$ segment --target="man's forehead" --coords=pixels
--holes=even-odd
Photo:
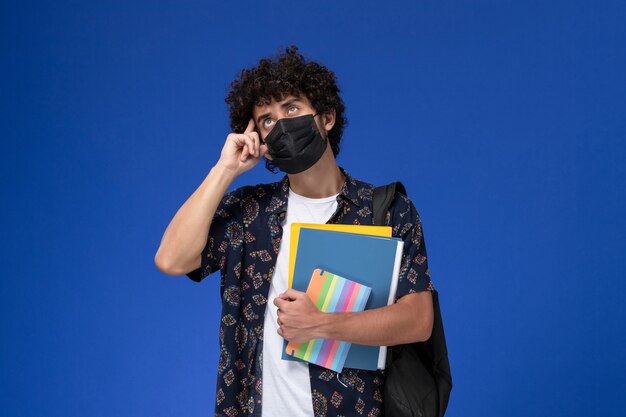
[[[255,104],[255,107],[259,108],[263,107],[270,106],[275,103],[280,104],[289,100],[296,99],[306,101],[306,97],[300,94],[296,93],[284,93],[277,98],[273,97],[260,97]]]

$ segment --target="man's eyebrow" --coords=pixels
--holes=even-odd
[[[282,108],[286,108],[292,105],[293,103],[301,101],[299,97],[295,97],[297,98],[293,98],[289,100],[288,100],[282,104],[281,105]]]

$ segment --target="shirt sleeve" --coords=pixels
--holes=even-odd
[[[416,208],[411,200],[403,194],[398,193],[388,214],[391,221],[389,223],[393,229],[392,235],[403,240],[404,244],[403,252],[395,301],[403,296],[407,294],[428,290],[434,290],[429,274],[426,249],[421,221]]]
[[[241,220],[239,217],[240,207],[240,201],[238,189],[225,195],[218,206],[210,226],[206,244],[201,254],[201,267],[186,274],[193,281],[200,282],[209,275],[225,266],[229,248],[243,236],[243,228]]]

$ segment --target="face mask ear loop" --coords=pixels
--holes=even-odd
[[[328,132],[326,132],[326,136],[322,138],[326,141],[329,141]],[[313,118],[320,114],[318,111],[317,113],[313,115]]]

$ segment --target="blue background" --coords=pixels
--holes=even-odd
[[[220,312],[218,275],[199,283],[159,273],[152,261],[168,221],[214,166],[229,128],[224,96],[237,71],[295,41],[307,57],[321,61],[336,72],[350,118],[339,161],[353,176],[377,184],[402,179],[422,216],[433,282],[440,293],[455,384],[447,416],[622,416],[626,414],[625,308],[626,190],[626,4],[620,1],[478,1],[332,2],[70,1],[40,2],[3,0],[0,7],[1,269],[1,372],[0,409],[5,416],[204,416],[213,414]],[[260,165],[237,180],[236,186],[278,180]]]

